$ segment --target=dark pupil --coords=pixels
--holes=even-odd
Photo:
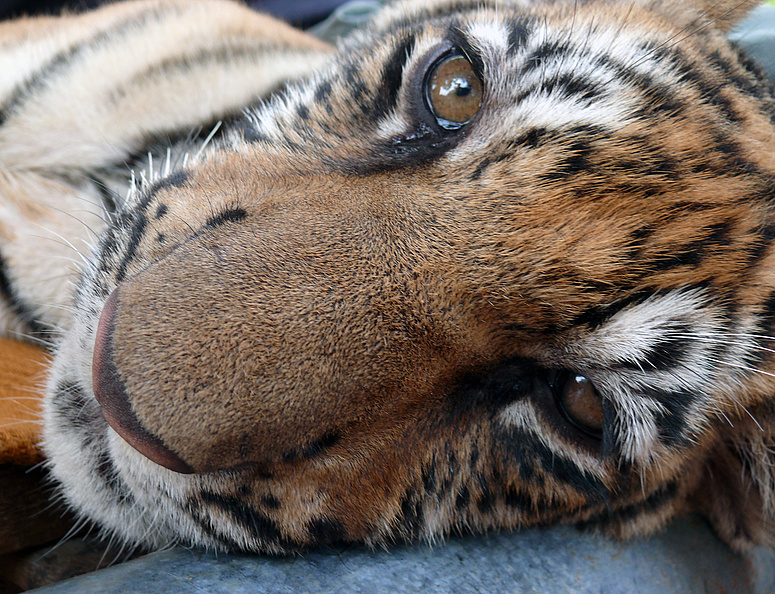
[[[441,94],[447,95],[453,91],[458,97],[464,97],[471,93],[472,89],[469,81],[463,78],[456,78],[451,81],[450,82],[449,86],[442,88]]]

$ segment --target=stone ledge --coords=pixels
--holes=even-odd
[[[393,594],[408,592],[460,593],[481,592],[599,593],[608,592],[643,594],[725,592],[764,594],[775,592],[775,553],[759,549],[744,557],[734,554],[716,538],[702,519],[691,517],[675,522],[664,533],[624,543],[566,526],[549,529],[456,538],[432,548],[424,545],[393,548],[387,551],[371,551],[361,548],[321,551],[290,558],[242,555],[216,555],[179,548],[153,554],[35,591],[40,594],[65,594],[131,592],[138,594],[165,592],[187,593],[264,593],[389,592]]]

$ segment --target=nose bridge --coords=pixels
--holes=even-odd
[[[188,173],[182,173],[174,185],[163,181],[150,200],[151,205],[147,208],[152,224],[173,246],[203,234],[210,234],[221,225],[240,222],[248,218],[265,238],[274,233],[293,243],[298,231],[312,235],[315,228],[335,230],[345,217],[354,218],[365,216],[380,203],[380,185],[371,179],[367,189],[336,172],[325,168],[316,168],[309,171],[277,171],[277,158],[270,159],[265,155],[243,155],[238,153],[215,159]]]
[[[110,354],[132,412],[130,417],[161,442],[154,450],[197,472],[235,466],[247,462],[271,462],[315,439],[322,430],[338,430],[390,409],[399,417],[416,404],[416,393],[436,375],[435,366],[447,364],[423,352],[418,336],[428,341],[428,332],[418,328],[424,323],[406,284],[408,269],[391,269],[393,256],[384,252],[381,264],[375,254],[374,242],[329,212],[316,220],[286,207],[266,217],[236,214],[189,237],[183,244],[119,285],[113,306]]]
[[[287,252],[291,245],[301,246],[304,240],[298,233],[304,229],[307,234],[326,210],[336,209],[336,193],[330,178],[323,173],[312,177],[272,173],[272,162],[259,159],[247,160],[243,155],[230,155],[228,159],[217,157],[190,171],[181,171],[158,182],[149,188],[128,215],[130,232],[126,238],[119,282],[141,271],[150,264],[164,260],[174,252],[202,243],[209,246],[211,255],[225,254],[233,233],[250,226],[255,236],[255,256],[270,261],[277,259],[276,248]],[[235,265],[239,266],[239,249],[231,249]]]

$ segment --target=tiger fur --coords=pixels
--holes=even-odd
[[[230,2],[169,0],[115,4],[85,15],[21,20],[0,26],[0,245],[3,330],[51,339],[55,355],[46,394],[44,447],[62,495],[76,511],[127,543],[153,548],[179,543],[223,550],[285,552],[333,542],[434,541],[451,533],[575,522],[624,537],[649,533],[679,514],[699,511],[734,549],[771,543],[775,528],[775,251],[775,100],[772,86],[725,35],[757,2],[732,0],[436,0],[393,5],[335,48]],[[478,104],[464,88],[444,104],[431,82],[444,64],[467,86],[482,87]]]

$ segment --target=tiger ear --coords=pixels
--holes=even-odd
[[[775,430],[772,416],[768,415],[769,424],[751,419],[735,422],[735,426],[724,429],[727,433],[711,452],[701,469],[699,480],[689,499],[690,508],[708,518],[719,536],[735,550],[744,551],[756,545],[775,546]]]
[[[698,17],[702,19],[697,25],[705,24],[702,21],[713,24],[719,30],[727,32],[748,15],[751,10],[761,4],[761,0],[645,0],[645,4],[671,16],[676,22],[687,23],[695,22]]]

